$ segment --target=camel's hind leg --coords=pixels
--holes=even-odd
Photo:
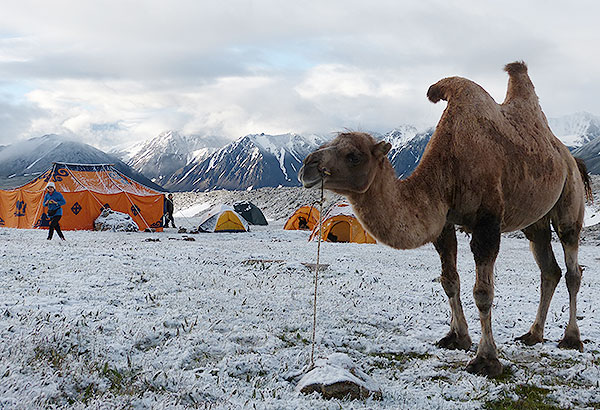
[[[471,339],[468,332],[468,326],[463,311],[460,296],[460,279],[458,274],[456,265],[457,259],[457,245],[455,227],[451,224],[447,224],[438,238],[434,243],[436,249],[440,256],[442,269],[441,280],[442,287],[448,297],[451,310],[451,320],[449,333],[436,344],[440,347],[450,349],[457,349],[468,350],[471,346]]]
[[[581,222],[565,226],[559,222],[555,224],[555,228],[561,241],[563,247],[566,267],[567,268],[565,276],[569,297],[569,320],[562,339],[559,343],[559,348],[572,349],[583,351],[583,345],[581,341],[580,332],[577,323],[577,295],[580,288],[582,274],[582,270],[578,262],[578,249],[579,235],[581,228]]]
[[[559,347],[584,351],[577,322],[577,295],[580,288],[582,274],[582,270],[578,262],[578,254],[579,238],[583,223],[585,200],[585,187],[580,178],[584,175],[581,170],[576,168],[569,174],[560,198],[551,213],[552,225],[557,233],[563,247],[566,269],[565,279],[569,295],[569,321],[565,330],[563,338],[559,343]]]
[[[537,343],[543,342],[543,337],[544,327],[550,303],[557,285],[559,283],[561,275],[561,270],[556,261],[551,245],[551,235],[549,218],[545,217],[522,231],[530,241],[530,247],[536,262],[540,269],[541,273],[541,284],[540,301],[535,321],[528,332],[516,339],[528,345],[533,345]]]

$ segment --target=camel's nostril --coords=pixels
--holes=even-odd
[[[331,174],[331,173],[328,169],[324,168],[320,169],[321,174],[325,175],[326,176],[330,176]]]

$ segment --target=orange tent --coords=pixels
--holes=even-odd
[[[49,220],[46,214],[47,209],[42,206],[46,186],[49,181],[54,181],[57,191],[63,194],[67,204],[63,206],[63,215],[60,223],[62,230],[94,230],[94,221],[100,214],[102,208],[107,205],[113,210],[129,214],[141,230],[149,228],[161,231],[164,199],[164,194],[147,187],[120,173],[110,164],[96,164],[90,165],[80,164],[54,163],[52,167],[31,182],[21,187],[7,190],[0,190],[0,227],[23,228],[48,228]]]
[[[284,227],[285,230],[297,230],[301,229],[308,230],[312,230],[318,225],[319,217],[319,211],[314,206],[310,205],[304,205],[296,210],[290,217],[285,224]],[[300,226],[305,225],[305,228]]]
[[[356,217],[350,205],[344,201],[333,206],[329,211],[322,222],[322,240],[332,242],[374,243],[377,241],[365,230]],[[317,224],[308,240],[312,240],[317,237],[319,229]]]

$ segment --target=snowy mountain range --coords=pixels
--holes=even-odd
[[[597,138],[584,145],[572,151],[573,155],[584,160],[586,164],[589,173],[596,174],[600,174],[600,138]]]
[[[80,163],[90,164],[109,163],[114,164],[115,168],[124,174],[152,188],[163,191],[161,187],[115,157],[84,143],[76,142],[54,134],[44,135],[44,136],[23,141],[7,146],[0,150],[0,188],[6,188],[19,186],[28,182],[49,168],[53,162]]]
[[[55,135],[48,135],[8,146],[0,146],[0,187],[20,185],[46,169],[54,161],[86,163],[111,162],[122,172],[156,188],[160,186],[173,191],[204,191],[218,189],[241,190],[283,186],[298,186],[297,173],[304,157],[333,136],[305,135],[291,133],[278,135],[258,134],[247,135],[228,143],[224,138],[212,136],[186,136],[174,131],[166,131],[147,141],[127,146],[115,147],[107,154],[88,145],[67,140]],[[591,173],[600,173],[600,118],[588,113],[577,113],[572,115],[549,119],[549,124],[556,135],[578,156],[586,160]],[[400,178],[408,177],[418,164],[425,148],[435,128],[419,129],[412,125],[403,125],[384,134],[374,134],[375,138],[384,139],[392,144],[389,157]]]
[[[203,191],[217,189],[243,190],[271,186],[299,186],[296,175],[304,156],[332,137],[312,135],[306,136],[292,133],[279,135],[255,134],[245,136],[219,148],[215,148],[224,140],[215,138],[204,142],[202,138],[194,140],[197,147],[204,147],[201,155],[194,154],[191,148],[185,146],[191,143],[174,131],[162,134],[147,143],[135,153],[130,154],[128,164],[168,189],[178,191]],[[378,138],[384,139],[392,144],[389,157],[400,178],[406,178],[416,167],[435,128],[419,129],[412,125],[403,125],[385,134],[373,134]],[[600,118],[588,113],[579,113],[549,120],[549,124],[557,136],[572,150],[596,140],[600,135]]]
[[[600,117],[598,117],[586,112],[581,112],[556,118],[549,118],[548,122],[554,134],[567,146],[573,149],[580,147],[594,140],[600,136]]]
[[[108,152],[117,157],[139,172],[158,184],[164,184],[171,176],[191,162],[198,162],[209,156],[228,142],[222,138],[214,136],[199,136],[195,135],[185,136],[175,131],[169,130],[147,141],[128,146],[114,148]]]
[[[392,147],[388,156],[399,178],[406,178],[412,173],[418,164],[421,158],[426,146],[434,132],[434,128],[430,128],[422,131],[413,126],[405,125],[389,132],[382,136],[383,139],[391,143]]]
[[[196,147],[205,147],[194,151],[190,148],[190,141],[173,131],[168,131],[145,143],[120,152],[121,157],[128,160],[129,165],[169,190],[180,191],[202,191],[218,189],[240,190],[253,189],[270,186],[298,186],[297,173],[305,157],[316,148],[329,140],[331,136],[289,134],[269,135],[264,133],[247,135],[217,149],[215,145],[221,140],[215,138],[204,141],[200,138],[192,140]],[[393,147],[390,153],[390,158],[400,177],[406,177],[414,170],[430,137],[433,132],[433,128],[420,132],[415,126],[405,125],[383,135],[377,134],[376,137],[384,139],[392,143]]]
[[[176,173],[164,184],[165,188],[181,191],[202,191],[216,189],[224,189],[239,190],[273,186],[298,186],[297,173],[301,166],[303,159],[315,148],[327,141],[324,137],[315,135],[303,136],[295,134],[267,135],[263,133],[245,136],[221,148],[206,158],[194,161]]]

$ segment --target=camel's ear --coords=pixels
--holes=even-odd
[[[392,147],[393,146],[389,143],[384,141],[381,141],[374,146],[373,145],[372,152],[374,156],[379,158],[384,156],[389,152]]]

